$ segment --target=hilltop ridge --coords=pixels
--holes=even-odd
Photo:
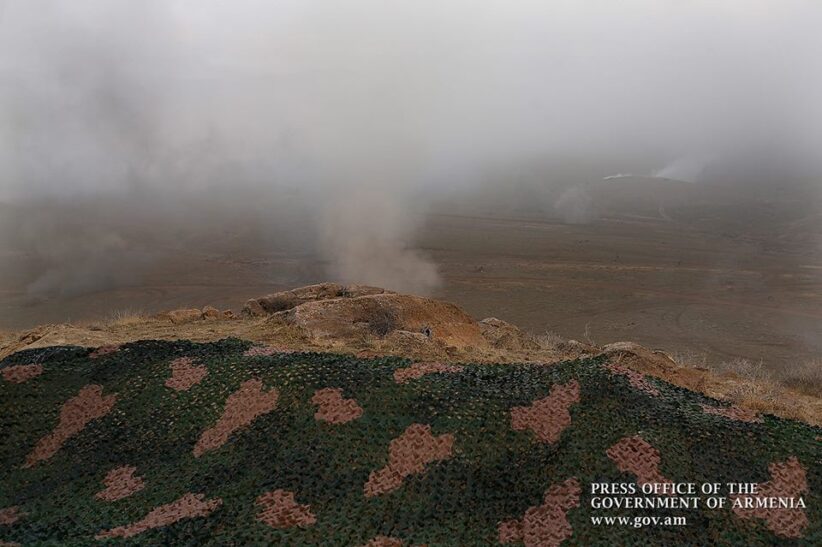
[[[751,410],[822,425],[822,399],[778,385],[729,373],[722,374],[700,367],[682,365],[664,352],[629,342],[620,342],[599,346],[589,342],[563,339],[553,334],[534,335],[495,317],[476,320],[454,304],[418,296],[401,294],[378,287],[322,283],[279,292],[248,300],[239,313],[210,307],[172,310],[150,316],[126,315],[107,322],[45,325],[18,332],[0,333],[0,359],[22,350],[54,346],[74,345],[90,347],[114,346],[140,340],[186,340],[208,342],[233,337],[295,351],[326,351],[355,354],[361,357],[394,356],[416,359],[433,359],[445,362],[516,362],[553,363],[571,359],[601,356],[616,360],[631,369]]]

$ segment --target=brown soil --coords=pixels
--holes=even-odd
[[[343,424],[359,418],[362,414],[363,410],[354,399],[346,399],[342,397],[342,389],[338,388],[326,388],[316,391],[311,400],[312,403],[319,406],[315,416],[317,420],[335,424]]]
[[[721,416],[732,420],[750,423],[762,422],[762,418],[755,412],[748,409],[745,409],[734,406],[730,407],[716,407],[703,404],[701,407],[705,413]]]
[[[13,506],[1,509],[0,510],[0,525],[4,525],[6,526],[11,525],[18,521],[23,515],[17,506]]]
[[[538,439],[545,443],[555,443],[559,438],[562,432],[571,424],[570,407],[580,401],[579,385],[577,381],[573,380],[563,385],[553,385],[547,397],[534,401],[530,407],[514,407],[511,411],[511,420],[512,428],[517,431],[532,430]]]
[[[277,390],[273,388],[263,393],[263,383],[257,379],[252,379],[243,383],[237,391],[230,395],[226,401],[224,413],[213,427],[207,429],[202,433],[193,450],[194,457],[198,457],[206,452],[220,447],[227,442],[231,434],[240,429],[249,425],[258,417],[271,411],[276,407],[279,395]]]
[[[529,508],[521,519],[508,520],[500,523],[498,529],[500,543],[523,543],[527,547],[557,547],[565,540],[573,535],[573,530],[565,512],[578,506],[581,489],[579,481],[575,478],[571,478],[562,483],[551,486],[545,493],[543,505]]]
[[[204,500],[205,494],[188,493],[171,503],[157,507],[150,512],[142,519],[131,524],[103,531],[96,535],[96,539],[105,539],[119,537],[126,538],[134,536],[151,529],[164,527],[185,519],[208,516],[222,504],[222,500],[218,498]]]
[[[51,458],[62,446],[66,440],[82,431],[89,422],[107,415],[114,406],[117,396],[113,394],[102,397],[102,386],[96,385],[87,385],[81,389],[78,395],[65,402],[60,411],[59,423],[53,432],[40,440],[27,458],[24,467],[30,467],[38,462]]]
[[[191,358],[187,357],[182,357],[174,360],[171,364],[172,376],[165,382],[165,386],[178,391],[186,391],[195,385],[201,382],[203,378],[207,375],[207,370],[205,366],[196,366]]]
[[[638,484],[655,483],[666,484],[672,482],[661,474],[659,467],[661,460],[659,451],[639,436],[624,437],[606,451],[607,455],[616,465],[620,471],[635,475]]]
[[[260,495],[255,502],[261,508],[257,515],[257,519],[271,527],[278,528],[287,528],[295,526],[303,527],[313,525],[316,521],[316,517],[310,510],[310,506],[298,504],[295,499],[295,493],[280,489]]]
[[[745,497],[755,498],[781,497],[790,498],[798,498],[808,491],[806,471],[796,457],[792,457],[784,462],[774,462],[769,465],[771,480],[758,485],[758,493],[753,496],[736,495],[731,497],[734,502],[739,501],[744,502]],[[734,506],[733,510],[735,514],[744,519],[751,519],[756,518],[763,519],[769,529],[779,536],[789,538],[797,538],[802,537],[802,532],[809,522],[805,510],[800,507],[790,508],[747,508]]]
[[[406,383],[413,379],[417,379],[429,374],[450,372],[453,373],[458,373],[463,371],[463,367],[456,365],[450,365],[438,362],[423,362],[421,363],[416,363],[408,367],[396,369],[393,375],[395,382],[401,384]]]
[[[397,438],[391,441],[389,447],[389,461],[387,466],[372,472],[364,486],[365,497],[372,497],[393,491],[400,487],[405,477],[423,472],[426,465],[433,462],[450,458],[452,454],[454,439],[453,434],[445,434],[437,436],[432,435],[430,425],[412,424]]]
[[[30,364],[28,365],[17,365],[4,368],[1,372],[5,381],[12,383],[22,383],[40,375],[44,370],[41,364]]]
[[[102,483],[107,487],[94,495],[99,499],[111,502],[119,500],[130,496],[144,488],[145,484],[142,478],[134,475],[137,468],[133,466],[121,466],[108,472]]]

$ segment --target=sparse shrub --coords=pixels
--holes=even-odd
[[[541,349],[551,349],[556,348],[563,344],[566,340],[556,333],[555,332],[546,330],[543,334],[533,335],[533,339]]]
[[[398,319],[395,313],[391,309],[381,307],[376,310],[368,319],[369,330],[374,334],[381,337],[385,336],[398,328]]]
[[[822,359],[814,359],[782,370],[779,375],[783,383],[787,386],[802,392],[812,395],[818,396],[822,395]]]
[[[679,366],[683,367],[698,368],[707,368],[707,355],[704,353],[691,350],[687,350],[683,351],[675,351],[668,356]]]
[[[141,310],[124,309],[113,311],[105,323],[110,327],[121,327],[134,325],[142,323],[147,320],[147,314]]]
[[[721,372],[730,373],[734,374],[742,379],[757,382],[770,382],[772,379],[771,371],[766,368],[763,361],[754,362],[743,358],[737,358],[730,361],[725,361],[719,364],[716,368]]]

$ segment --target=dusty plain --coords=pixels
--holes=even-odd
[[[722,192],[679,183],[638,180],[589,188],[596,217],[588,224],[570,224],[555,214],[514,206],[505,208],[443,203],[428,213],[413,244],[436,263],[444,282],[431,296],[458,304],[475,317],[499,317],[533,333],[553,332],[563,337],[602,344],[629,339],[699,365],[744,358],[778,371],[822,357],[822,223],[811,202],[799,207],[800,198],[724,200]],[[239,310],[246,299],[277,291],[328,280],[324,261],[306,247],[277,248],[230,226],[186,244],[153,246],[150,267],[143,268],[134,279],[98,290],[49,295],[31,294],[26,287],[42,265],[37,254],[14,248],[1,249],[5,267],[0,272],[0,330],[15,331],[46,323],[85,322],[184,307],[212,306]]]

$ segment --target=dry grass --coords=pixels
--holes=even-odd
[[[822,395],[822,358],[808,361],[788,368],[779,372],[779,377],[782,383],[798,391],[811,395],[818,396]]]
[[[399,325],[398,317],[391,309],[385,308],[378,308],[368,319],[368,326],[370,331],[377,336],[382,337],[397,329]]]
[[[668,355],[678,366],[697,368],[707,368],[707,353],[690,350],[683,351],[676,351]]]
[[[730,361],[723,361],[713,368],[720,372],[734,375],[743,380],[758,382],[773,382],[773,376],[771,372],[761,360],[757,362],[742,358],[738,358]]]
[[[819,420],[818,409],[803,408],[796,391],[818,397],[821,391],[810,389],[813,384],[813,372],[809,369],[795,372],[794,382],[789,382],[786,375],[776,375],[761,361],[738,358],[728,361],[724,361],[711,368],[717,373],[733,380],[726,385],[723,398],[741,407],[763,413],[771,413],[787,417],[802,419],[806,421]],[[822,375],[817,372],[816,381],[819,387]],[[792,384],[799,384],[808,389],[797,389],[798,386]]]
[[[124,310],[117,310],[110,314],[104,321],[105,326],[112,327],[126,327],[141,324],[149,320],[149,315],[142,310],[122,309]]]
[[[628,356],[622,361],[623,365],[682,387],[703,393],[711,397],[729,402],[740,407],[764,414],[772,414],[786,418],[804,421],[813,425],[822,425],[822,401],[819,391],[804,392],[787,386],[784,380],[775,377],[762,362],[740,359],[736,359],[707,367],[681,366],[671,360],[667,366],[661,360],[638,356]],[[686,363],[693,362],[693,359],[682,359]],[[815,369],[809,364],[812,376]]]
[[[533,341],[541,348],[546,349],[552,349],[560,347],[566,340],[558,334],[552,331],[546,331],[544,333],[532,336]]]

